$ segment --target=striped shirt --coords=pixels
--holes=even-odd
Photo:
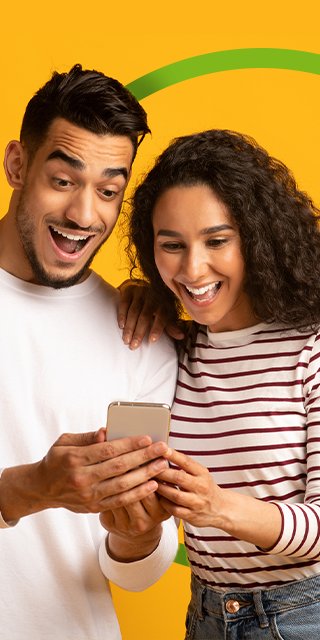
[[[176,396],[172,412],[170,446],[190,456],[208,468],[218,485],[263,500],[276,503],[282,514],[282,531],[274,547],[266,552],[249,543],[237,539],[215,528],[198,528],[185,523],[185,542],[192,571],[202,581],[212,586],[227,587],[245,587],[270,586],[311,576],[320,572],[320,334],[311,331],[302,333],[273,324],[263,324],[237,331],[213,334],[204,327],[194,324],[184,348],[181,352]]]

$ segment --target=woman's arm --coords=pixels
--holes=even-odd
[[[159,484],[158,493],[162,496],[161,500],[166,511],[177,517],[182,519],[197,527],[215,527],[237,538],[267,549],[275,545],[281,533],[282,525],[281,513],[276,505],[226,489],[220,488],[214,481],[208,470],[198,463],[187,456],[171,449],[166,455],[169,461],[180,468],[169,468],[158,475]]]

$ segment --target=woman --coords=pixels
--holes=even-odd
[[[320,405],[320,254],[319,211],[307,195],[299,191],[289,170],[249,138],[231,131],[213,130],[177,139],[165,150],[134,194],[130,227],[131,253],[150,285],[154,301],[163,303],[173,320],[184,309],[193,321],[179,353],[179,372],[175,402],[173,406],[170,439],[172,467],[161,473],[158,494],[165,511],[184,520],[185,538],[192,574],[192,596],[187,618],[187,639],[260,639],[311,640],[319,637],[320,605]]]

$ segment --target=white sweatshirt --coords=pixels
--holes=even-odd
[[[147,345],[136,351],[131,351],[123,345],[116,321],[116,291],[93,272],[85,282],[69,288],[58,290],[26,283],[0,269],[1,326],[0,335],[1,388],[0,409],[0,468],[34,462],[42,458],[53,443],[64,432],[91,431],[105,425],[108,403],[117,400],[141,400],[171,403],[176,379],[176,354],[169,341],[163,340],[149,349]],[[177,546],[177,536],[173,520],[165,525],[163,538],[158,548],[150,557],[132,564],[113,563],[105,551],[105,531],[101,526],[97,515],[75,514],[64,509],[51,509],[23,518],[15,527],[1,530],[0,577],[0,640],[119,640],[120,632],[104,571],[125,588],[141,590],[159,578],[174,558]]]

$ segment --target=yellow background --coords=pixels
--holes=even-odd
[[[96,68],[126,84],[145,74],[165,65],[194,56],[221,50],[257,47],[293,49],[320,53],[319,32],[320,9],[318,1],[276,0],[260,3],[255,0],[217,3],[213,0],[204,0],[200,3],[163,0],[159,2],[126,0],[116,3],[57,0],[53,3],[45,3],[41,0],[17,1],[2,8],[0,30],[1,114],[0,145],[3,150],[9,139],[18,137],[20,124],[26,103],[34,92],[46,81],[54,70],[65,71],[78,61],[86,68]],[[291,167],[301,188],[308,191],[315,201],[320,205],[319,161],[320,135],[319,118],[320,76],[305,73],[270,69],[232,71],[207,75],[183,82],[149,96],[142,103],[148,113],[153,135],[143,145],[135,165],[132,185],[151,164],[153,158],[174,136],[214,127],[235,129],[252,135],[274,155],[280,158]],[[123,640],[160,639],[176,640],[183,637],[185,611],[188,599],[189,569],[175,563],[158,584],[141,594],[129,594],[113,587],[114,598],[123,634]],[[95,268],[114,284],[118,284],[127,274],[123,254],[118,252],[118,239],[116,233],[95,259]],[[2,175],[0,181],[1,213],[5,213],[10,192]]]

